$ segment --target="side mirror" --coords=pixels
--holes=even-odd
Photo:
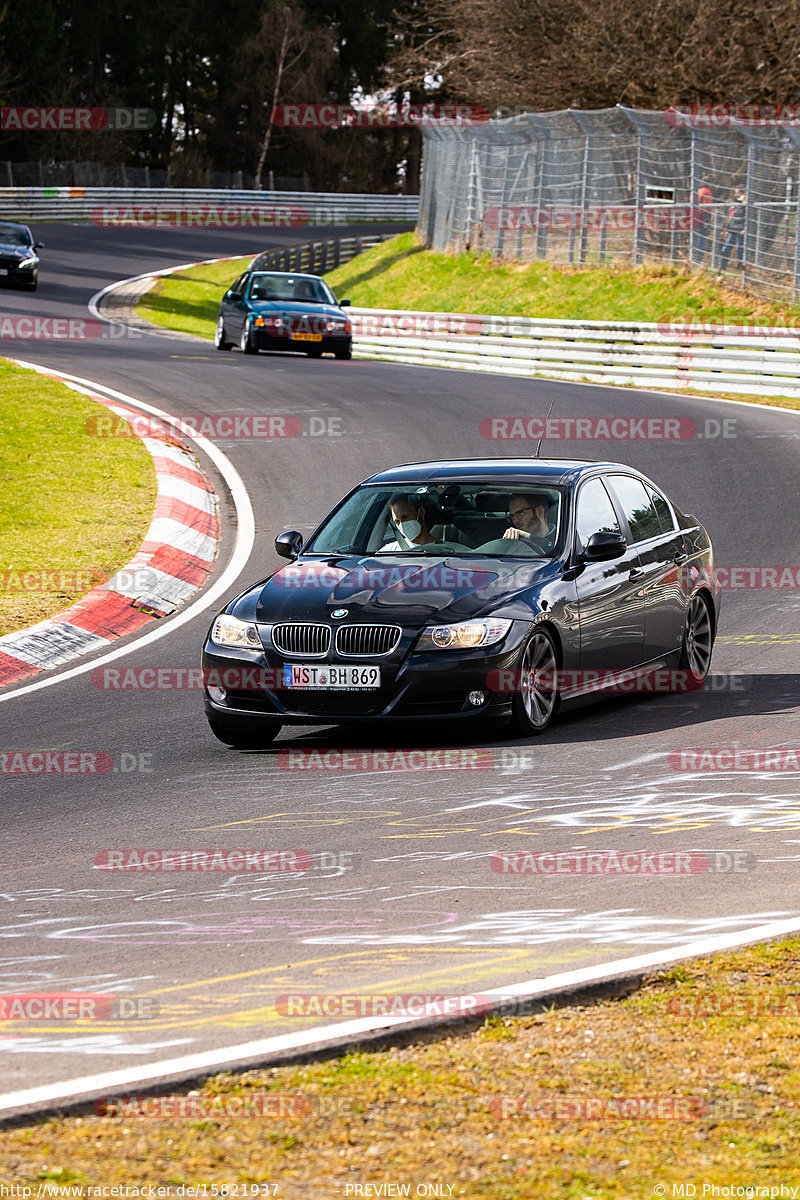
[[[347,299],[339,301],[339,307],[350,307],[352,304],[351,300]]]
[[[33,247],[34,251],[45,247],[45,243],[40,241],[36,242],[34,242]]]
[[[622,556],[627,548],[626,540],[621,533],[613,532],[597,532],[589,538],[583,557],[587,561],[608,561]]]
[[[286,531],[277,536],[275,540],[275,550],[278,555],[292,561],[298,557],[301,551],[303,543],[303,535],[297,531]]]
[[[229,299],[242,299],[242,292],[232,291],[229,290],[225,295]]]

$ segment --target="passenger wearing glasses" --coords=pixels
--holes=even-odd
[[[555,529],[547,523],[547,514],[549,505],[548,498],[542,494],[517,494],[510,497],[508,506],[511,525],[504,533],[503,538],[515,538],[536,539],[548,549],[552,547]]]

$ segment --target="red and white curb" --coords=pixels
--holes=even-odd
[[[149,436],[140,438],[153,459],[158,488],[154,512],[147,535],[133,558],[106,582],[94,588],[67,610],[25,629],[0,637],[0,686],[58,667],[81,655],[100,649],[120,637],[137,631],[148,622],[169,615],[203,584],[212,570],[219,549],[220,527],[215,489],[189,450],[176,439],[173,431],[151,419]],[[10,360],[55,379],[125,419],[142,415],[137,410],[79,385],[50,370]]]

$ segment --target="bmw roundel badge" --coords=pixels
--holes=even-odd
[[[336,608],[331,613],[331,617],[337,619],[345,617],[349,611],[345,608]]]

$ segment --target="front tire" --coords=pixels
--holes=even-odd
[[[710,665],[714,639],[713,623],[707,601],[699,594],[691,599],[687,615],[678,669],[689,672],[694,682],[700,685],[706,678]]]
[[[350,360],[352,357],[352,345],[348,345],[347,347],[339,348],[335,349],[335,357],[339,360]]]
[[[318,346],[314,346],[307,348],[305,352],[307,356],[314,359],[318,359],[322,357],[323,352],[322,347]]]
[[[257,348],[254,344],[252,338],[252,334],[248,324],[246,322],[243,327],[240,342],[240,349],[242,353],[252,355],[257,354]]]
[[[281,722],[258,721],[254,722],[225,720],[208,714],[207,719],[212,733],[221,742],[236,749],[247,750],[263,749],[274,741],[281,729]]]
[[[221,315],[218,320],[215,332],[215,346],[220,351],[229,351],[233,344],[225,338],[224,321]]]
[[[532,633],[524,646],[517,666],[518,684],[513,697],[510,729],[513,734],[524,736],[541,734],[547,729],[559,711],[561,699],[558,688],[558,656],[554,640],[547,630],[539,628]]]

